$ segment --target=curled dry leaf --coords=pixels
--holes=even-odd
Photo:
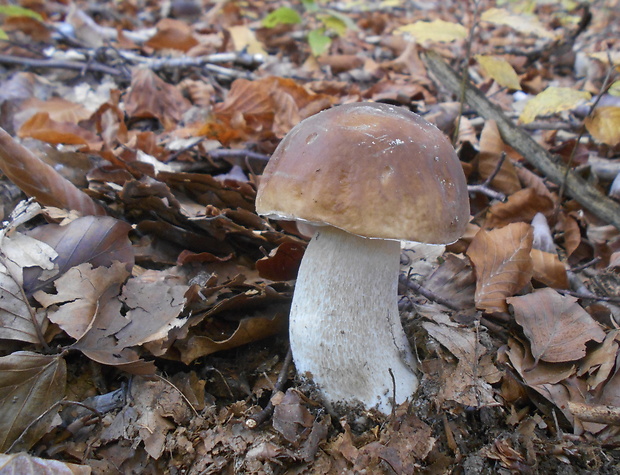
[[[18,137],[29,137],[52,144],[85,145],[98,141],[97,136],[92,132],[77,125],[67,122],[59,122],[51,119],[49,113],[45,112],[40,112],[35,114],[22,125],[18,132]]]
[[[503,228],[491,231],[481,230],[476,235],[468,249],[467,254],[473,263],[477,278],[475,299],[477,308],[481,309],[489,313],[498,312],[503,312],[507,310],[506,298],[511,296],[521,289],[530,281],[533,271],[530,254],[532,247],[533,234],[531,226],[525,223],[514,223]]]
[[[620,338],[620,330],[613,330],[608,333],[603,342],[587,354],[579,366],[577,376],[589,375],[587,381],[588,385],[588,389],[595,389],[610,376],[612,370],[616,362],[616,357],[620,346],[618,342]]]
[[[52,407],[65,397],[66,375],[66,362],[61,356],[51,356],[28,352],[17,352],[0,358],[0,452],[5,452],[20,438],[19,442],[13,448],[17,450],[28,450],[48,431],[52,420],[57,411]],[[24,435],[23,433],[33,421],[45,414],[40,423],[34,424]]]
[[[562,295],[550,288],[543,288],[527,295],[509,298],[508,303],[513,307],[516,321],[523,327],[525,335],[531,343],[533,355],[536,363],[540,360],[551,362],[566,362],[581,359],[586,355],[586,342],[593,340],[601,343],[605,337],[605,333],[589,314],[578,304],[576,298]]]
[[[26,195],[34,197],[40,204],[78,211],[81,215],[106,215],[105,210],[88,196],[77,188],[69,181],[63,177],[53,168],[45,163],[26,148],[19,144],[0,127],[0,168],[9,179],[23,191]]]

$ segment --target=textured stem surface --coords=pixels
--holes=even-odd
[[[386,414],[391,411],[395,388],[396,403],[400,404],[413,395],[419,383],[412,369],[414,361],[400,321],[397,303],[397,288],[400,252],[400,242],[363,238],[329,226],[318,229],[308,246],[299,271],[291,310],[290,338],[294,361],[299,374],[314,381],[329,402],[352,404],[358,401],[368,408],[375,407]]]

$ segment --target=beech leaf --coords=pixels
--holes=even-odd
[[[490,76],[494,80],[501,86],[516,90],[521,90],[521,88],[518,76],[514,69],[509,62],[502,58],[486,55],[475,55],[476,59],[482,68],[486,75]]]
[[[594,110],[593,114],[585,119],[585,124],[588,131],[595,139],[608,145],[615,146],[620,143],[620,107],[610,107],[598,107]]]
[[[9,454],[0,454],[0,473],[9,473],[25,475],[41,475],[45,474],[64,475],[89,475],[92,473],[90,467],[55,460],[39,458],[25,453]]]
[[[62,357],[45,355],[29,352],[18,352],[0,358],[0,452],[6,452],[17,439],[22,436],[18,449],[27,450],[33,445],[47,432],[50,423],[56,411],[50,409],[65,396],[66,376],[66,363]],[[36,424],[29,429],[27,434],[22,435],[29,425],[46,412],[49,411],[43,419],[48,423]]]
[[[528,101],[519,119],[525,124],[532,122],[539,116],[553,114],[573,109],[582,103],[590,99],[591,95],[589,92],[576,90],[564,87],[549,87]]]
[[[583,358],[586,353],[586,343],[592,340],[600,342],[605,338],[605,333],[589,314],[578,304],[576,298],[569,296],[563,296],[551,288],[543,288],[526,295],[509,298],[508,303],[513,307],[516,321],[523,327],[525,335],[531,343],[532,351],[536,363],[540,360],[555,363],[573,361]]]
[[[527,284],[532,276],[532,263],[530,255],[533,238],[533,232],[531,226],[525,223],[513,223],[503,228],[491,231],[481,230],[475,236],[467,252],[474,266],[477,278],[475,300],[478,308],[490,313],[497,312],[503,312],[507,311],[506,298],[513,295]]]
[[[39,280],[42,271],[36,268],[28,269],[24,274],[24,286],[29,295],[41,289],[56,278],[75,266],[88,262],[94,267],[102,266],[109,267],[114,261],[123,262],[129,271],[134,263],[134,251],[128,236],[131,226],[127,223],[108,216],[89,216],[77,219],[65,226],[50,224],[38,227],[28,232],[28,236],[35,238],[51,246],[59,255],[53,262],[58,266],[58,271],[51,275],[46,275],[45,280]]]

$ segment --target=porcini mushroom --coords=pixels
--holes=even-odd
[[[401,240],[438,244],[454,243],[462,234],[470,216],[466,180],[458,158],[450,143],[438,129],[414,113],[399,107],[378,103],[353,103],[332,108],[305,119],[286,135],[273,154],[261,179],[256,201],[257,212],[272,219],[298,220],[316,227],[300,266],[291,308],[289,328],[290,344],[298,374],[313,381],[328,403],[350,405],[361,403],[366,408],[375,408],[384,413],[411,397],[417,388],[416,365],[399,317],[397,288]]]

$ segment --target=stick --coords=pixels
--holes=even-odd
[[[568,406],[569,411],[576,417],[582,421],[587,422],[591,422],[614,425],[620,425],[620,407],[601,405],[591,405],[569,401]]]
[[[564,178],[564,169],[554,162],[553,156],[531,138],[528,134],[518,127],[495,105],[490,102],[481,91],[467,83],[465,94],[465,100],[469,107],[475,110],[487,120],[495,120],[505,142],[516,150],[532,165],[553,182],[561,186]],[[571,172],[566,178],[566,192],[584,207],[596,216],[620,229],[620,205],[602,194],[582,178]],[[423,54],[423,59],[427,67],[452,94],[458,94],[460,87],[460,79],[456,72],[440,58],[438,54],[430,50]]]

